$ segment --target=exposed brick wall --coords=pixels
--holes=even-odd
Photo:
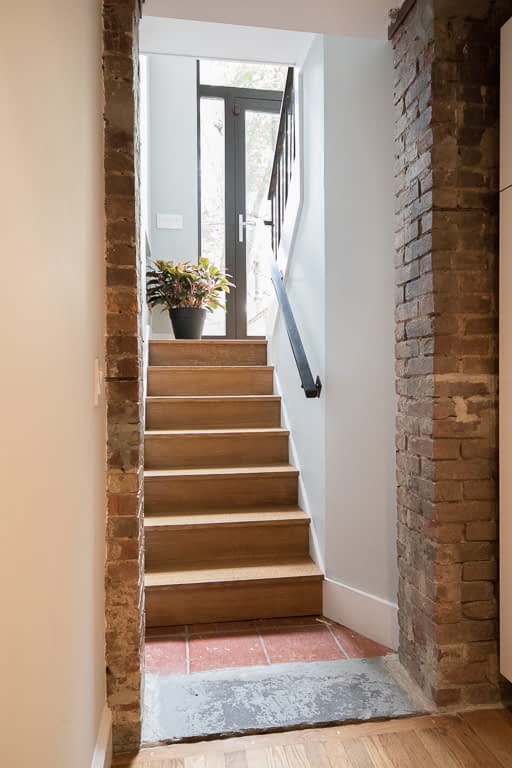
[[[487,0],[419,0],[392,37],[395,61],[396,249],[396,358],[399,407],[397,422],[397,449],[400,654],[403,665],[438,705],[491,703],[498,696],[496,583],[497,453],[498,71],[499,26],[512,14],[510,2]]]
[[[104,0],[105,163],[106,221],[106,358],[108,521],[107,526],[106,601],[106,650],[108,702],[113,714],[113,742],[115,752],[135,748],[140,744],[144,621],[143,598],[142,444],[143,424],[142,393],[142,364],[140,322],[140,262],[138,254],[138,219],[137,188],[138,150],[136,129],[138,64],[138,25],[139,9],[137,0]]]

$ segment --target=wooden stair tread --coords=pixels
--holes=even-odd
[[[192,567],[161,571],[148,571],[145,575],[145,589],[152,589],[179,586],[190,584],[223,583],[231,582],[294,579],[300,578],[319,579],[323,578],[322,572],[309,557],[286,560],[255,560],[220,561],[216,562],[208,561],[195,563]]]
[[[231,373],[238,371],[245,373],[243,374],[252,373],[258,374],[263,371],[272,372],[275,367],[266,365],[231,365],[227,364],[223,365],[202,365],[148,365],[148,373],[156,372],[160,373],[173,372],[184,374],[190,373],[194,375],[204,373],[219,373],[228,371]]]
[[[224,401],[229,401],[236,402],[241,400],[253,402],[258,401],[268,402],[271,401],[280,401],[281,397],[277,395],[266,394],[251,395],[253,394],[244,394],[242,395],[153,395],[147,395],[146,400],[152,402],[178,402],[176,401],[185,402],[200,403]]]
[[[226,428],[206,429],[202,428],[194,429],[181,429],[145,430],[145,436],[166,436],[164,435],[179,436],[181,435],[186,436],[191,435],[195,436],[224,435],[231,435],[235,436],[256,434],[275,435],[289,435],[289,430],[282,427],[245,428],[239,427],[237,428]]]
[[[145,529],[175,528],[211,525],[278,524],[290,522],[302,522],[308,526],[309,518],[303,510],[297,507],[281,508],[257,508],[227,510],[221,509],[190,511],[185,514],[169,515],[155,515],[145,517],[144,524]]]
[[[294,475],[298,476],[299,472],[296,468],[289,464],[283,465],[274,464],[272,465],[228,467],[188,468],[166,469],[144,470],[144,478],[166,477],[195,476],[203,476],[214,475],[218,476],[247,475],[266,475],[270,474],[283,475]]]
[[[220,345],[235,346],[237,345],[244,346],[258,345],[267,346],[267,340],[254,339],[256,340],[248,339],[150,339],[150,346],[168,345],[179,346],[194,346],[192,345],[209,346]]]

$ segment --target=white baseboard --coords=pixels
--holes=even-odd
[[[99,727],[96,744],[93,755],[91,764],[91,768],[110,768],[112,759],[112,718],[111,711],[105,703]]]
[[[393,603],[327,578],[325,578],[323,589],[323,612],[326,617],[344,625],[373,640],[396,650],[398,646],[398,606]]]

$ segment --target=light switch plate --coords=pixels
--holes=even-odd
[[[157,229],[175,229],[179,230],[183,229],[183,215],[179,214],[173,214],[157,213]]]
[[[103,386],[103,372],[101,369],[100,362],[99,358],[95,358],[94,363],[94,372],[93,393],[94,405],[96,408],[99,404],[102,396]]]

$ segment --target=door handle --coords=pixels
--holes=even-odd
[[[244,220],[243,214],[239,214],[238,219],[238,241],[243,244],[244,240],[244,229],[247,227],[253,227],[257,225],[255,221]]]

